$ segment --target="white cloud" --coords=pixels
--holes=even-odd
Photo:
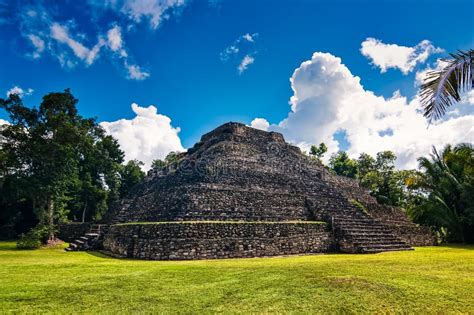
[[[258,33],[252,34],[247,33],[243,35],[242,38],[250,42],[254,42],[255,41],[255,37],[259,34],[256,34]]]
[[[104,44],[103,40],[99,39],[98,43],[90,49],[86,47],[81,43],[74,39],[70,36],[69,31],[67,27],[58,23],[53,23],[50,28],[51,32],[51,38],[59,42],[68,46],[72,50],[76,57],[84,61],[87,65],[91,65],[96,59],[101,48]]]
[[[40,57],[43,52],[45,48],[45,42],[39,37],[33,34],[28,34],[27,36],[31,42],[35,49],[36,50],[32,53],[32,57],[35,58],[35,59]]]
[[[420,110],[419,101],[417,97],[410,101],[396,92],[390,99],[376,95],[362,86],[359,77],[353,75],[340,59],[330,54],[317,52],[313,54],[312,58],[302,63],[294,72],[290,80],[294,94],[290,100],[291,110],[286,118],[276,125],[271,125],[268,129],[282,132],[288,140],[298,145],[304,150],[308,150],[310,145],[325,142],[328,146],[330,154],[338,150],[340,145],[333,135],[337,132],[345,131],[349,145],[348,153],[354,158],[363,152],[375,155],[378,151],[391,150],[398,154],[397,166],[404,168],[413,168],[417,166],[416,158],[430,153],[432,145],[439,147],[449,143],[474,142],[474,116],[471,112],[466,115],[434,123],[429,128]]]
[[[126,51],[123,47],[123,42],[121,28],[121,27],[116,25],[107,31],[107,42],[108,46],[113,52],[117,52],[122,57],[127,57],[128,55]]]
[[[415,46],[411,47],[401,46],[394,44],[386,44],[379,40],[374,38],[367,38],[363,43],[362,41],[360,52],[366,57],[371,60],[372,64],[379,67],[382,73],[386,72],[388,68],[397,68],[406,74],[412,71],[416,65],[424,63],[431,54],[442,52],[443,50],[432,45],[431,41],[424,40]]]
[[[156,29],[160,24],[163,20],[170,18],[169,11],[174,8],[178,8],[186,4],[186,0],[127,0],[123,2],[120,11],[128,16],[132,20],[138,23],[143,19],[148,19],[152,29]],[[121,1],[110,1],[115,3]]]
[[[5,121],[7,120],[0,119],[0,126],[7,125],[11,124],[9,123],[11,122]]]
[[[225,62],[229,60],[231,56],[232,56],[238,53],[239,52],[239,48],[233,45],[231,45],[227,47],[220,53],[220,57],[221,61]]]
[[[241,74],[247,69],[249,65],[253,64],[255,60],[254,57],[253,57],[249,55],[245,55],[238,67],[239,74]]]
[[[255,118],[250,124],[251,127],[262,130],[267,131],[270,125],[268,121],[266,119],[262,118]]]
[[[122,149],[125,153],[126,160],[137,159],[145,163],[145,168],[150,168],[153,160],[159,158],[163,160],[170,151],[184,151],[179,136],[180,128],[171,126],[171,119],[164,115],[158,114],[156,106],[142,107],[134,103],[131,107],[136,116],[131,120],[122,119],[112,122],[101,122],[100,124],[106,131],[117,139]]]
[[[437,60],[433,68],[429,66],[423,69],[416,72],[415,79],[415,86],[421,86],[426,78],[427,74],[432,71],[439,71],[446,67],[448,64],[448,62],[444,61],[441,59],[437,59]]]
[[[10,94],[15,94],[19,96],[20,97],[28,96],[32,94],[35,91],[31,88],[29,88],[25,90],[18,86],[14,86],[6,92],[6,94],[7,98]]]
[[[129,61],[128,54],[124,47],[124,43],[121,30],[121,27],[116,25],[107,31],[107,46],[115,55],[117,57],[122,60],[127,73],[127,78],[133,80],[138,80],[138,81],[147,79],[150,75],[150,72],[144,70],[139,66],[135,64],[131,64]]]
[[[256,48],[256,40],[258,36],[258,33],[251,34],[247,33],[240,36],[230,45],[223,50],[220,54],[220,58],[222,62],[226,62],[231,61],[235,62],[237,66],[238,73],[241,74],[255,61],[255,56],[258,52]]]
[[[57,59],[64,68],[73,68],[80,64],[91,66],[102,55],[112,60],[116,64],[124,66],[126,70],[126,78],[134,80],[144,80],[150,76],[149,71],[145,71],[130,58],[124,39],[121,26],[116,23],[104,33],[98,32],[92,34],[88,33],[81,33],[80,30],[86,30],[92,28],[73,19],[61,23],[57,22],[57,13],[38,3],[34,5],[22,6],[18,14],[19,27],[22,34],[28,41],[33,50],[25,55],[32,58],[37,59],[45,55],[49,55]],[[106,16],[99,8],[119,5],[118,1],[109,1],[97,3],[90,0],[91,12],[84,12],[84,14],[91,14],[96,23],[100,24],[102,16]],[[130,5],[134,8],[133,1],[121,1],[120,8]],[[160,1],[159,5],[166,6],[166,2]],[[150,3],[154,1],[144,1],[140,4]],[[120,9],[116,10],[121,14]],[[124,19],[119,19],[122,23]],[[117,59],[121,61],[116,63]]]
[[[136,65],[125,63],[125,66],[128,72],[128,78],[134,80],[144,80],[150,76],[150,73],[143,70],[137,65]]]

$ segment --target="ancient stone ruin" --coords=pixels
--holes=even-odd
[[[159,260],[252,257],[314,253],[337,251],[352,253],[373,253],[398,250],[410,250],[411,246],[432,245],[435,241],[429,230],[412,224],[401,209],[381,205],[353,180],[332,175],[321,164],[302,153],[300,149],[285,142],[282,134],[254,129],[239,123],[227,123],[202,136],[201,140],[185,153],[180,155],[178,161],[162,169],[152,170],[143,182],[136,186],[128,196],[108,212],[101,232],[95,225],[93,233],[87,233],[77,242],[71,244],[71,249],[87,248],[93,240],[100,239],[104,250],[115,256]]]

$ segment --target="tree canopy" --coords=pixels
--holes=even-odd
[[[411,182],[408,188],[418,191],[423,197],[419,204],[409,209],[410,216],[417,222],[432,226],[442,237],[449,241],[465,241],[474,242],[474,150],[471,144],[461,144],[454,147],[448,145],[440,153],[434,148],[430,158],[422,157],[418,159],[421,173],[417,180]]]
[[[94,119],[84,118],[77,113],[77,101],[68,89],[61,93],[51,93],[46,95],[38,108],[29,108],[23,105],[21,98],[13,94],[6,99],[0,99],[0,106],[8,113],[11,124],[3,127],[1,131],[2,143],[0,152],[2,159],[0,164],[2,177],[0,208],[5,215],[1,224],[12,226],[18,220],[33,213],[40,225],[51,227],[58,223],[69,219],[86,220],[100,218],[110,203],[118,198],[120,183],[119,173],[124,155],[115,139],[106,134]],[[48,234],[53,237],[52,229]]]
[[[363,152],[357,160],[350,158],[346,152],[340,151],[332,155],[327,168],[337,175],[344,176],[356,179],[362,187],[367,188],[377,201],[383,204],[401,207],[405,209],[414,222],[430,226],[438,234],[439,238],[446,241],[463,242],[474,242],[474,150],[471,144],[460,144],[454,147],[448,145],[440,153],[434,148],[430,157],[419,157],[419,170],[399,170],[395,168],[396,155],[390,151],[384,151],[377,153],[376,158]],[[309,154],[315,156],[318,148],[313,145],[314,151]]]

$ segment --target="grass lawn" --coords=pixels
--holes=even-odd
[[[249,312],[280,312],[303,313],[326,312],[351,313],[355,312],[454,313],[474,313],[474,247],[463,246],[418,248],[414,251],[364,255],[337,254],[289,257],[246,259],[175,262],[145,261],[108,258],[94,253],[78,252],[69,253],[59,249],[43,249],[32,251],[16,251],[14,242],[0,242],[0,313],[15,312],[96,313],[163,312],[167,313],[220,312],[228,313]]]

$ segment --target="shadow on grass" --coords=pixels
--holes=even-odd
[[[456,249],[473,250],[474,250],[474,244],[467,244],[455,243],[452,243],[448,244],[441,244],[435,247],[445,248]]]
[[[105,252],[101,251],[86,251],[87,254],[94,256],[98,258],[107,259],[122,259],[124,258],[116,257],[115,257]]]
[[[3,241],[3,239],[0,243],[0,251],[15,250],[19,250],[21,249],[17,249],[16,246],[17,240],[7,240]],[[28,250],[23,250],[26,251]]]

